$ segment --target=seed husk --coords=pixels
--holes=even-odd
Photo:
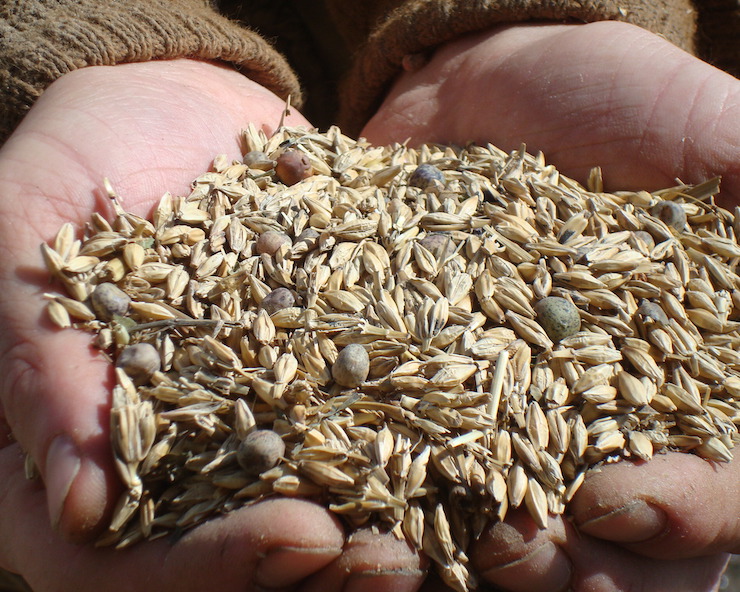
[[[276,166],[276,162],[268,157],[269,156],[262,151],[258,150],[255,150],[248,152],[244,155],[243,160],[244,164],[254,169],[266,170],[270,170]]]
[[[114,457],[125,491],[101,544],[123,547],[197,526],[212,517],[273,495],[305,496],[327,506],[352,529],[360,525],[397,532],[435,561],[445,582],[461,591],[476,584],[466,551],[490,520],[503,520],[511,507],[525,507],[541,527],[549,515],[562,513],[592,465],[680,450],[719,462],[729,461],[739,440],[740,346],[737,224],[732,213],[715,206],[716,181],[701,186],[702,204],[688,185],[651,192],[604,193],[600,174],[592,174],[588,190],[522,149],[508,154],[490,146],[372,146],[352,140],[333,127],[325,133],[282,128],[270,139],[251,127],[245,133],[246,151],[278,156],[285,147],[302,151],[316,174],[299,188],[287,185],[259,155],[239,162],[219,156],[186,196],[165,195],[149,221],[125,212],[111,191],[117,214],[110,223],[95,215],[80,238],[69,224],[42,251],[50,272],[70,297],[45,293],[49,315],[59,326],[85,329],[122,369],[130,347],[150,345],[160,363],[137,375],[132,369],[116,371],[111,418]],[[114,284],[132,299],[125,315],[93,311],[87,299],[103,283]],[[547,332],[538,306],[548,298],[559,299],[577,311],[567,332]],[[283,451],[261,462],[244,462],[246,440],[261,430]],[[687,214],[680,230],[651,209],[662,202],[673,202]],[[421,161],[445,172],[419,188],[408,179]]]

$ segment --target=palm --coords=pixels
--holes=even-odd
[[[427,66],[416,73],[404,73],[362,134],[378,144],[394,141],[490,142],[506,150],[517,149],[524,141],[530,151],[540,151],[564,173],[584,180],[592,166],[601,166],[612,189],[653,189],[673,185],[677,175],[691,184],[719,174],[724,176],[723,190],[740,200],[740,165],[737,158],[737,139],[740,135],[740,85],[737,80],[689,56],[654,35],[620,23],[606,22],[581,27],[576,25],[519,26],[469,37],[452,43],[438,51]]]

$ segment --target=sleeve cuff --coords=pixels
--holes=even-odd
[[[200,0],[148,0],[120,2],[100,2],[96,0],[63,0],[51,3],[38,0],[28,0],[13,11],[0,8],[0,141],[4,141],[47,86],[67,72],[87,66],[148,61],[158,59],[191,58],[229,63],[246,76],[283,98],[291,95],[292,104],[300,106],[302,98],[298,80],[282,56],[257,34],[241,27],[221,16]]]

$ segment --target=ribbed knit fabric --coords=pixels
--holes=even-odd
[[[290,93],[293,105],[301,105],[301,93],[297,78],[287,63],[263,38],[216,13],[209,2],[201,0],[25,0],[6,0],[0,4],[0,142],[4,141],[46,87],[63,74],[82,67],[185,57],[189,57],[230,63],[247,76],[284,98]]]

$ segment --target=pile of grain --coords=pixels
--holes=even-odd
[[[490,519],[504,519],[508,509],[524,505],[542,527],[549,513],[562,513],[592,465],[624,458],[648,459],[662,449],[691,451],[713,461],[729,461],[740,421],[740,332],[739,219],[713,204],[717,181],[659,191],[604,193],[596,169],[586,189],[523,149],[509,155],[491,146],[374,147],[348,138],[334,127],[326,133],[282,128],[270,139],[250,128],[244,133],[248,154],[242,163],[216,158],[212,171],[197,178],[188,197],[164,195],[149,221],[125,212],[111,191],[118,213],[112,224],[95,214],[79,240],[70,224],[43,251],[49,269],[69,295],[48,294],[48,312],[55,324],[93,331],[98,346],[118,365],[111,417],[115,460],[127,490],[101,543],[121,546],[194,526],[214,516],[274,494],[317,499],[353,526],[372,525],[395,532],[432,558],[446,581],[458,591],[476,586],[464,552]]]

